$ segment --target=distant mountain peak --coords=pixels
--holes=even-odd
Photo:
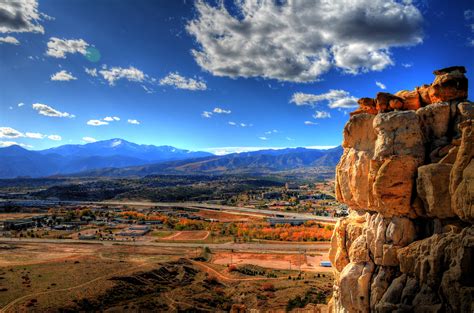
[[[114,142],[113,140],[110,146],[112,147],[116,147],[122,144],[124,142],[120,139],[114,139]]]

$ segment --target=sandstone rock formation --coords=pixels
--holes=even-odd
[[[474,103],[467,101],[467,80],[464,67],[452,67],[433,72],[436,76],[432,84],[418,87],[411,91],[401,91],[394,94],[380,93],[374,98],[359,99],[359,107],[351,116],[344,129],[343,155],[336,169],[336,198],[350,207],[350,215],[337,222],[331,242],[330,259],[335,271],[334,295],[329,305],[332,312],[474,312],[474,155]]]

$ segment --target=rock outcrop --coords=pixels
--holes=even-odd
[[[359,107],[351,116],[344,129],[343,154],[336,169],[336,198],[350,207],[350,215],[338,221],[332,237],[330,257],[335,273],[334,293],[329,308],[335,312],[474,312],[474,155],[474,103],[467,101],[467,81],[465,68],[457,66],[435,71],[435,81],[430,85],[424,85],[411,91],[402,90],[394,94],[380,93],[374,98],[363,98],[358,101]]]

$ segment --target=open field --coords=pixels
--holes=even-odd
[[[250,264],[270,269],[285,270],[299,270],[311,272],[332,272],[332,268],[328,267],[321,267],[320,262],[324,260],[328,260],[328,256],[327,253],[315,253],[307,254],[299,253],[301,254],[293,253],[292,254],[286,253],[259,253],[237,252],[229,252],[218,252],[213,255],[212,263],[222,265],[235,264],[233,265]]]
[[[275,277],[252,277],[229,271],[226,264],[227,253],[216,248],[210,257],[213,262],[193,261],[189,259],[200,255],[201,247],[157,246],[133,244],[78,243],[71,240],[62,243],[50,242],[0,242],[0,312],[56,312],[60,310],[68,312],[108,309],[122,311],[146,311],[150,309],[167,312],[196,308],[205,311],[212,311],[217,308],[225,311],[236,305],[244,304],[248,308],[266,308],[284,310],[292,298],[309,293],[324,303],[331,288],[332,275],[318,277],[310,272],[295,280],[298,275],[296,268],[291,271],[282,264],[278,266],[272,265],[278,259],[297,261],[298,254],[283,255],[278,252],[273,253],[259,249],[265,254],[239,252],[234,253],[234,263],[257,264],[274,273]],[[190,237],[187,232],[181,236]]]

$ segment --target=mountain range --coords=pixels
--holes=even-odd
[[[342,147],[325,150],[298,148],[291,148],[275,150],[263,150],[217,156],[207,152],[186,150],[168,146],[139,145],[122,139],[112,139],[81,145],[66,145],[39,151],[30,151],[18,146],[12,146],[0,149],[0,178],[33,177],[41,177],[57,175],[125,177],[126,176],[144,176],[156,174],[195,174],[262,173],[283,171],[311,167],[334,167],[342,154]]]

